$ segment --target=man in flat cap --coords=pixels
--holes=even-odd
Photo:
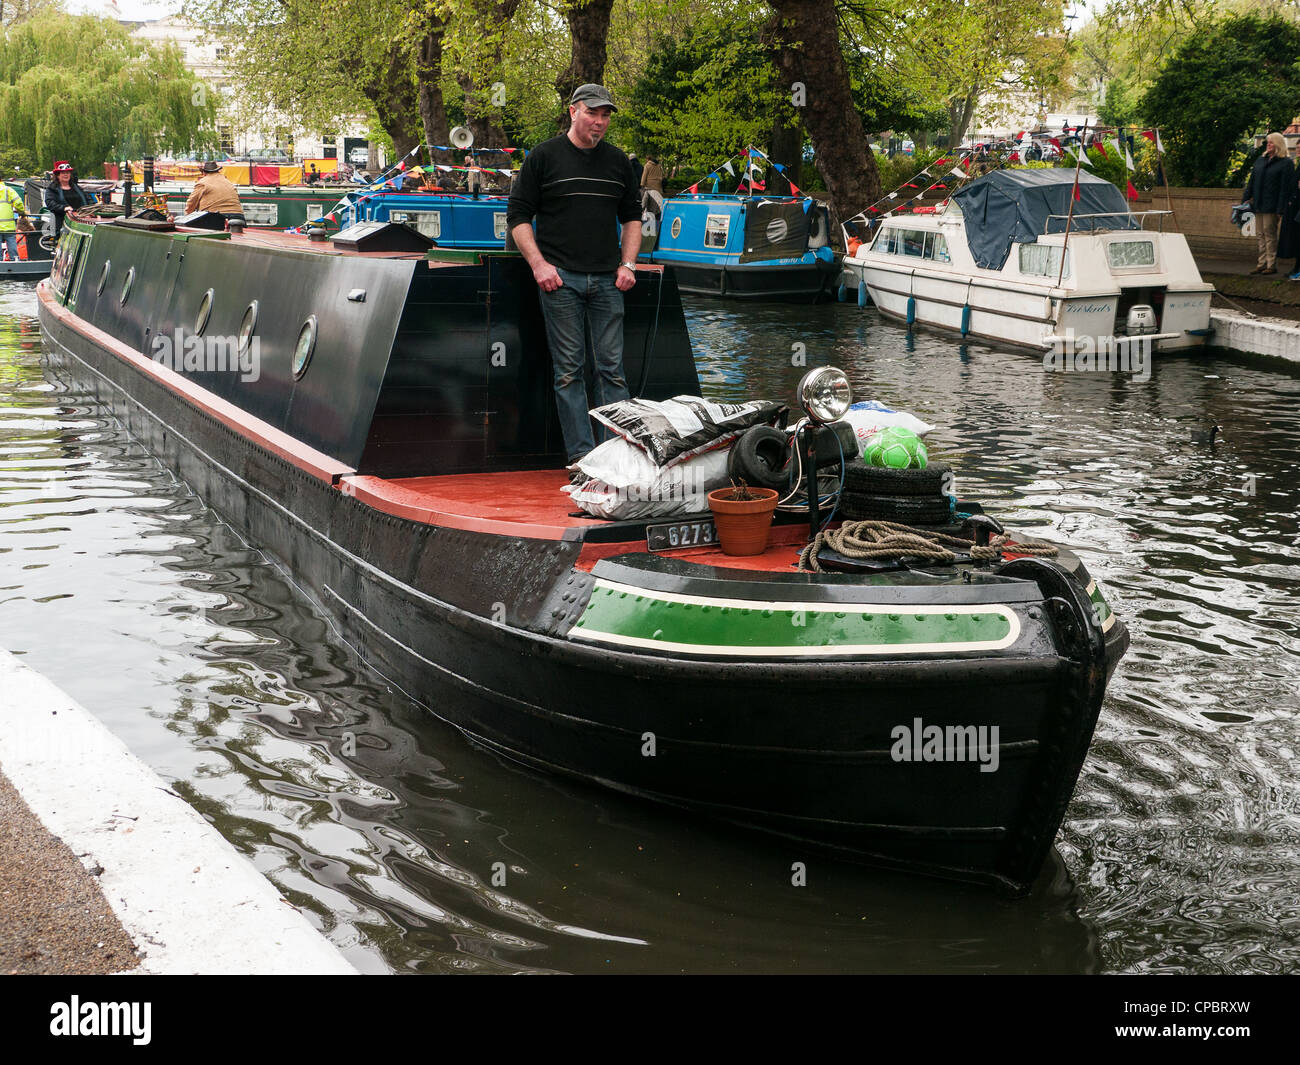
[[[623,366],[623,294],[635,285],[635,261],[641,245],[641,214],[638,191],[639,177],[624,153],[603,140],[616,105],[604,87],[586,83],[573,92],[569,109],[571,124],[567,134],[545,141],[528,155],[510,194],[507,221],[509,234],[531,268],[539,289],[553,365],[555,391],[567,459],[571,464],[595,447],[588,409],[629,398]],[[589,405],[585,376],[586,333],[589,327],[596,365],[596,402]],[[616,222],[623,223],[621,249],[616,234]]]

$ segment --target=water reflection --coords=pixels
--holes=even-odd
[[[930,448],[957,467],[961,492],[990,500],[1002,517],[1078,547],[1133,630],[1134,648],[1114,684],[1059,847],[1030,900],[1010,904],[967,888],[867,870],[521,769],[476,746],[384,685],[339,638],[325,614],[70,383],[42,375],[30,288],[0,288],[0,640],[84,702],[238,846],[362,968],[375,971],[910,971],[1283,970],[1297,965],[1294,904],[1300,803],[1295,780],[1297,656],[1297,380],[1214,359],[1159,361],[1148,384],[1112,375],[1044,374],[1035,358],[903,331],[851,305],[791,309],[693,303],[689,321],[708,395],[787,397],[808,366],[831,362],[846,368],[859,393],[899,404],[937,425]],[[1214,448],[1192,444],[1190,432],[1216,419],[1226,435]],[[808,887],[791,885],[792,862],[808,863]]]

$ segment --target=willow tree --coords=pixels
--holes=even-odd
[[[10,27],[0,39],[0,142],[31,150],[46,166],[56,158],[70,160],[81,173],[97,172],[106,160],[208,146],[215,142],[215,105],[174,47],[158,48],[133,39],[121,25],[109,19],[46,13]]]

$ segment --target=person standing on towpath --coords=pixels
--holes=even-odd
[[[526,159],[510,194],[506,227],[537,282],[553,365],[555,391],[567,461],[573,463],[594,448],[585,375],[586,335],[589,330],[595,354],[597,407],[629,398],[623,367],[624,294],[636,284],[635,262],[641,243],[639,176],[624,153],[603,139],[616,106],[605,87],[586,83],[573,92],[569,108],[571,124],[567,133],[541,143]],[[615,222],[622,222],[621,250],[616,235]]]

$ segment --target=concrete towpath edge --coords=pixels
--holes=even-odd
[[[54,836],[61,838],[87,868],[100,867],[99,886],[113,911],[142,954],[137,974],[349,974],[358,971],[297,909],[195,810],[176,795],[89,711],[7,651],[0,649],[0,766],[34,814]]]

